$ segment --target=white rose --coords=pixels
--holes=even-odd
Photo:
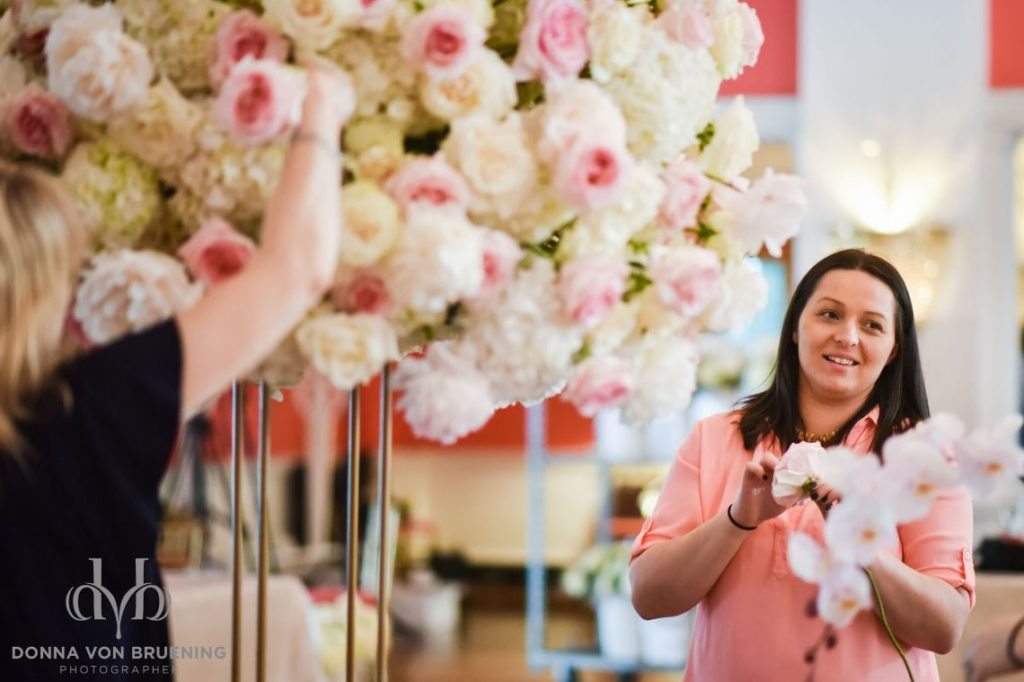
[[[478,293],[484,280],[483,265],[483,232],[468,221],[461,211],[420,205],[409,215],[396,245],[383,262],[389,286],[398,307],[407,311],[427,313],[443,313],[449,304]]]
[[[483,50],[474,63],[457,77],[441,79],[425,78],[422,83],[420,93],[424,107],[432,114],[444,120],[450,120],[476,114],[497,120],[513,109],[517,102],[515,79],[511,70],[497,54],[490,50]]]
[[[801,442],[791,445],[781,459],[773,477],[772,494],[776,502],[783,506],[791,506],[802,500],[806,495],[804,487],[810,482],[815,481],[819,475],[821,459],[825,456],[825,449],[818,442]]]
[[[636,302],[618,304],[601,322],[596,328],[589,332],[586,342],[593,356],[602,356],[613,352],[632,335],[637,326],[639,307]]]
[[[605,83],[615,74],[629,68],[638,54],[643,34],[643,28],[641,16],[642,8],[638,10],[626,6],[614,0],[608,0],[597,5],[591,10],[587,36],[590,49],[590,57],[589,64],[593,80],[599,83]]]
[[[340,389],[347,390],[367,381],[379,372],[387,362],[397,359],[399,355],[395,330],[383,317],[365,314],[349,315],[339,313],[316,316],[302,323],[295,334],[300,349],[316,369]]]
[[[265,18],[291,38],[300,49],[310,51],[317,51],[328,47],[339,38],[343,28],[357,23],[363,11],[359,0],[268,0],[264,1]]]
[[[49,88],[63,100],[74,113],[92,121],[103,122],[128,111],[144,98],[154,74],[153,66],[144,47],[121,32],[121,15],[112,4],[94,8],[84,5],[75,5],[64,12],[52,26],[48,35],[45,49]]]
[[[753,114],[746,105],[742,96],[738,96],[726,111],[717,117],[714,122],[715,131],[711,141],[700,155],[699,162],[702,168],[710,175],[726,181],[731,181],[751,166],[754,153],[759,147],[760,142]]]
[[[737,75],[741,69],[743,54],[743,20],[739,12],[734,10],[711,18],[714,31],[714,41],[710,49],[712,55],[715,59],[719,72],[724,78],[731,78]]]
[[[400,228],[398,205],[379,187],[371,181],[358,181],[344,186],[342,193],[342,206],[344,218],[341,242],[341,261],[352,266],[367,266],[376,262],[393,247],[398,239]]]
[[[492,0],[423,0],[419,2],[413,2],[405,0],[398,3],[393,14],[395,25],[401,29],[421,11],[439,5],[454,5],[466,8],[477,24],[486,29],[490,28],[494,22],[494,12]]]
[[[73,316],[80,323],[85,334],[95,344],[105,344],[129,333],[141,330],[166,319],[194,304],[201,295],[201,287],[189,282],[183,263],[171,257],[152,251],[117,250],[100,253],[94,257],[76,293]]]
[[[450,163],[461,172],[473,191],[474,197],[470,207],[473,214],[496,214],[501,220],[521,211],[523,202],[532,194],[537,182],[538,169],[519,115],[511,114],[501,124],[479,117],[458,120],[454,123],[449,137],[444,144],[444,152]]]
[[[203,112],[199,106],[184,98],[170,81],[164,78],[151,87],[139,106],[132,109],[128,115],[116,119],[108,129],[111,139],[146,163],[158,169],[172,168],[180,165],[194,153],[196,147],[195,135],[203,119]]]

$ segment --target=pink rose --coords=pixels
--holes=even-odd
[[[618,406],[632,393],[634,385],[634,374],[626,361],[615,356],[590,357],[577,366],[561,398],[573,404],[579,413],[585,417],[594,417],[601,410]]]
[[[234,275],[245,267],[254,253],[256,248],[252,240],[238,232],[222,219],[214,218],[205,221],[197,232],[190,237],[179,249],[178,254],[194,277],[209,288]]]
[[[390,293],[385,282],[379,275],[369,271],[360,271],[349,281],[335,286],[331,293],[333,302],[336,308],[347,313],[366,313],[376,315],[386,315],[390,313],[393,307]]]
[[[12,142],[22,152],[43,158],[58,158],[63,156],[68,149],[73,139],[70,113],[62,101],[38,85],[34,83],[24,88],[9,102],[6,113],[6,126]]]
[[[256,60],[246,56],[233,68],[224,82],[215,104],[214,111],[220,125],[234,136],[244,141],[255,144],[271,139],[286,132],[297,124],[300,117],[305,85],[301,73],[271,60]]]
[[[530,0],[527,9],[527,21],[520,35],[519,47],[512,66],[518,81],[538,79],[545,82],[575,78],[589,59],[587,36],[588,23],[584,8],[578,0]]]
[[[650,269],[650,275],[654,283],[657,296],[662,305],[682,316],[688,317],[697,315],[703,311],[719,292],[722,273],[722,267],[718,256],[713,252],[704,248],[688,246],[667,250],[655,258]]]
[[[700,206],[712,188],[711,182],[696,163],[685,161],[677,161],[666,168],[661,175],[666,191],[659,212],[659,222],[663,226],[674,231],[680,231],[696,226]]]
[[[463,177],[451,166],[440,157],[424,157],[413,159],[404,165],[385,182],[385,190],[401,207],[406,214],[412,206],[423,203],[439,207],[445,206],[454,207],[464,210],[470,199],[470,191]]]
[[[563,266],[558,274],[557,291],[564,312],[573,322],[587,329],[597,326],[620,301],[624,292],[629,269],[625,261],[615,258],[600,256],[588,256],[570,262]]]
[[[435,78],[451,78],[459,76],[474,60],[482,48],[487,33],[474,19],[469,9],[459,5],[437,5],[418,14],[408,25],[403,34],[400,48],[402,56],[411,67]]]
[[[494,230],[485,230],[483,237],[483,282],[479,291],[472,299],[476,303],[501,291],[512,278],[518,264],[522,257],[522,251],[518,243],[505,233]]]
[[[208,56],[210,80],[215,87],[219,86],[228,76],[233,67],[246,57],[283,62],[288,55],[288,45],[284,38],[274,29],[249,10],[241,10],[227,14],[221,19],[215,38],[212,42]]]
[[[618,200],[625,188],[625,180],[631,164],[631,159],[626,149],[607,145],[596,138],[589,140],[579,140],[558,159],[553,178],[553,186],[563,199],[573,207],[583,210],[606,208]]]
[[[714,30],[710,18],[696,0],[673,0],[668,6],[658,17],[657,23],[671,40],[681,43],[691,49],[701,50],[709,48],[714,40]]]

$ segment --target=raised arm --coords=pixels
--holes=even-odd
[[[332,281],[338,258],[341,231],[340,188],[341,160],[336,152],[340,127],[350,111],[352,97],[349,85],[339,76],[317,68],[309,72],[308,89],[299,130],[287,153],[280,180],[265,213],[260,247],[243,272],[210,290],[200,302],[177,318],[183,342],[183,416],[187,417],[237,377],[252,369],[269,354],[311,307],[317,303]]]

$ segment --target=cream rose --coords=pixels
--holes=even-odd
[[[348,265],[359,267],[373,264],[393,247],[399,235],[399,207],[376,183],[368,181],[357,181],[344,187],[342,193],[342,206],[344,218],[341,243],[341,261]]]
[[[316,316],[302,323],[295,334],[300,350],[317,370],[339,388],[347,390],[367,381],[379,372],[387,362],[397,359],[399,355],[396,334],[391,325],[382,317],[366,314],[348,315],[339,313]]]
[[[278,27],[295,42],[300,49],[311,51],[321,50],[328,47],[340,37],[342,29],[358,22],[362,15],[362,7],[359,0],[266,0],[264,4],[266,20]]]
[[[699,164],[710,175],[726,181],[731,181],[751,166],[754,152],[759,148],[760,141],[753,115],[746,105],[742,96],[738,96],[726,111],[718,116],[714,122],[715,133],[711,141],[700,155]]]
[[[151,88],[139,106],[131,110],[128,115],[118,118],[108,130],[111,139],[146,163],[158,169],[172,168],[180,165],[194,153],[196,145],[195,137],[203,118],[203,112],[199,106],[183,97],[174,85],[164,77]]]
[[[124,34],[121,29],[121,15],[112,4],[94,8],[86,5],[75,5],[64,12],[51,28],[46,41],[46,64],[50,89],[65,102],[74,113],[92,121],[105,122],[128,111],[144,98],[154,74],[153,66],[144,47]]]
[[[537,183],[538,168],[519,115],[511,114],[501,124],[477,117],[456,121],[444,146],[444,154],[462,174],[475,194],[470,210],[479,213],[494,213],[503,220],[522,210],[522,203],[532,192]]]
[[[464,72],[453,78],[424,79],[420,89],[421,100],[426,110],[445,121],[476,114],[497,120],[513,109],[517,101],[515,80],[511,70],[497,54],[490,50],[484,50]]]

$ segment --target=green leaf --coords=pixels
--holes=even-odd
[[[715,127],[713,122],[709,122],[702,131],[697,134],[697,138],[699,142],[699,151],[703,152],[710,143],[715,135]]]
[[[572,356],[572,360],[574,364],[578,364],[588,358],[592,355],[592,350],[588,344],[584,343]]]
[[[544,89],[542,84],[538,81],[529,81],[516,84],[518,98],[516,108],[519,110],[528,110],[544,102]]]
[[[628,286],[622,297],[623,302],[628,303],[650,286],[654,282],[647,275],[642,268],[634,268],[630,273],[628,280]]]
[[[685,232],[695,235],[697,242],[700,246],[705,246],[712,237],[719,233],[706,223],[700,222],[697,228],[688,228]]]

